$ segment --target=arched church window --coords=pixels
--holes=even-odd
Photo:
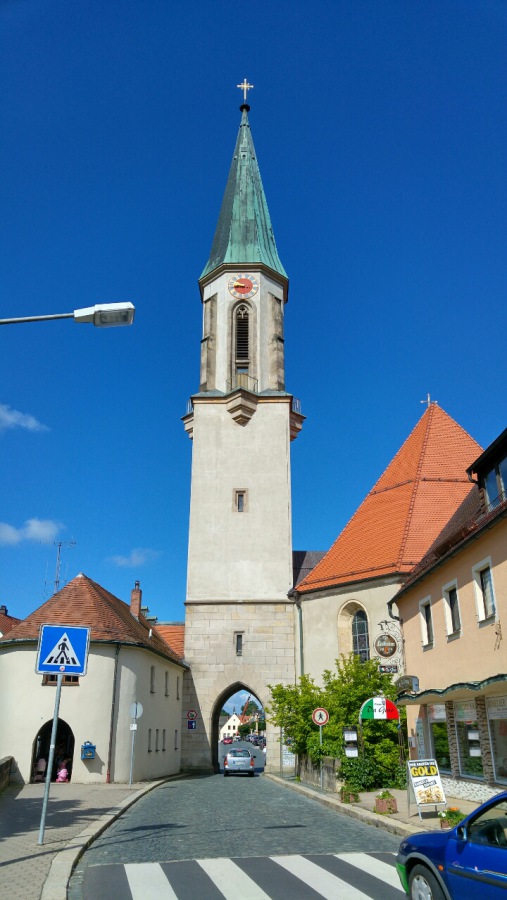
[[[235,352],[236,368],[237,372],[243,372],[248,373],[249,351],[249,312],[248,307],[244,305],[237,306],[235,317]]]
[[[361,662],[369,661],[369,644],[368,625],[366,613],[362,610],[358,610],[354,615],[352,621],[352,647],[354,655],[359,655]]]

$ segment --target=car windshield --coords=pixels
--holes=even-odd
[[[243,750],[239,749],[241,750],[234,750],[230,751],[228,755],[232,757],[244,757],[249,758],[250,754],[247,750]]]

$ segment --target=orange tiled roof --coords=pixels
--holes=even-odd
[[[117,642],[139,646],[152,650],[176,662],[181,662],[161,637],[141,614],[138,621],[130,611],[129,605],[116,597],[86,576],[81,573],[21,622],[0,640],[0,646],[5,642],[38,640],[40,624],[60,624],[91,627],[91,642]]]
[[[11,616],[6,613],[0,612],[0,634],[6,635],[11,629],[22,620]]]
[[[184,654],[184,643],[185,627],[184,623],[176,623],[162,624],[156,623],[155,629],[178,657],[183,658]]]
[[[301,593],[388,575],[408,573],[421,559],[470,491],[466,470],[481,451],[480,445],[436,404],[431,404],[394,458],[325,556],[296,588]]]

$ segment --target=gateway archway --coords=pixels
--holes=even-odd
[[[222,711],[230,699],[232,697],[239,692],[246,694],[258,707],[264,713],[263,704],[255,692],[246,684],[242,682],[236,682],[220,693],[214,705],[211,718],[211,737],[212,761],[213,771],[220,772],[219,745],[220,719]],[[242,709],[236,709],[238,716],[242,713]]]

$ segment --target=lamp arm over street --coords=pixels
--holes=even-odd
[[[134,322],[135,308],[131,302],[120,303],[98,304],[91,307],[78,309],[68,313],[35,316],[16,318],[0,319],[0,325],[15,324],[27,322],[34,322],[67,318],[72,318],[77,322],[91,323],[99,327],[110,327],[130,325]]]

